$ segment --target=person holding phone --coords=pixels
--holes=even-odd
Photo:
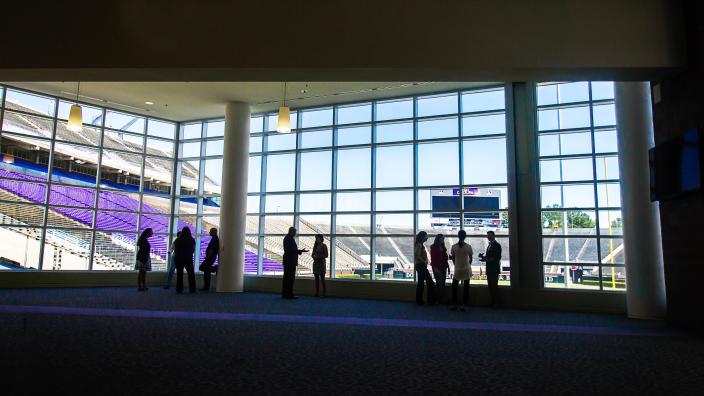
[[[284,237],[283,244],[284,251],[283,258],[283,263],[284,271],[282,289],[282,298],[287,299],[294,299],[298,298],[293,294],[293,288],[295,277],[296,267],[298,263],[298,256],[309,251],[305,249],[299,249],[294,238],[297,231],[295,227],[289,227],[288,234]]]
[[[496,307],[499,299],[498,292],[498,281],[500,270],[500,263],[502,251],[501,245],[495,240],[495,235],[494,231],[487,231],[487,238],[489,242],[485,254],[480,253],[479,256],[480,260],[486,263],[487,282],[491,300],[490,307]]]

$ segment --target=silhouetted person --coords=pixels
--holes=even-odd
[[[192,294],[196,292],[196,287],[194,269],[193,257],[195,250],[195,241],[191,235],[190,227],[183,227],[181,234],[175,241],[175,263],[177,271],[177,282],[176,289],[177,293],[182,293],[183,289],[183,271],[186,270],[188,275],[189,290]]]
[[[479,254],[480,260],[486,262],[486,271],[488,288],[491,299],[491,306],[494,307],[498,304],[499,300],[498,291],[498,281],[500,270],[500,263],[502,251],[501,245],[495,240],[495,233],[492,231],[487,231],[487,238],[489,242],[485,254]]]
[[[434,278],[436,283],[438,301],[445,302],[445,285],[447,276],[449,272],[448,256],[447,249],[444,242],[444,234],[437,234],[432,245],[430,247],[430,260]]]
[[[135,269],[138,270],[138,291],[145,291],[149,289],[146,286],[146,272],[151,271],[150,246],[148,240],[153,234],[152,228],[146,228],[139,237],[137,243],[137,251]]]
[[[211,280],[211,274],[217,271],[214,265],[219,253],[219,238],[217,232],[217,228],[211,228],[209,232],[211,238],[205,252],[205,258],[199,268],[203,273],[203,277],[204,283],[202,291],[209,291]]]
[[[463,229],[458,232],[458,243],[452,246],[450,257],[453,261],[455,270],[452,285],[452,294],[453,306],[449,309],[456,310],[458,303],[458,293],[459,283],[462,282],[463,286],[463,291],[462,304],[459,309],[464,312],[464,307],[469,305],[469,298],[470,282],[472,274],[471,264],[473,260],[473,250],[470,244],[465,242],[466,233]]]
[[[416,303],[419,305],[423,305],[423,296],[424,284],[427,284],[428,290],[428,296],[427,294],[428,303],[431,304],[435,302],[435,289],[434,284],[427,267],[429,263],[428,256],[424,244],[428,239],[428,234],[424,231],[420,231],[415,238],[414,249],[414,264],[417,277],[416,298]]]
[[[308,250],[304,249],[298,249],[296,242],[294,238],[296,234],[296,228],[290,226],[288,233],[284,238],[283,243],[284,252],[283,259],[283,265],[284,271],[282,289],[282,298],[289,299],[293,299],[298,298],[293,295],[293,286],[295,278],[296,267],[298,263],[298,256]]]
[[[322,283],[322,296],[325,297],[326,293],[325,277],[326,273],[326,260],[328,256],[328,249],[324,242],[323,235],[319,234],[315,236],[315,243],[312,250],[313,266],[313,272],[315,279],[315,297],[319,297],[319,283]]]
[[[166,284],[163,289],[169,289],[172,283],[175,270],[175,246],[176,238],[171,244],[168,250],[167,276]],[[180,236],[181,232],[178,230],[176,239],[177,238]]]

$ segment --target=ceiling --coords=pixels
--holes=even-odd
[[[178,121],[208,118],[223,117],[225,112],[225,103],[231,101],[243,101],[251,104],[252,112],[256,113],[276,110],[280,104],[283,97],[284,86],[282,82],[83,82],[80,88],[80,100],[84,102],[136,113]],[[287,105],[294,108],[309,107],[323,105],[446,91],[461,88],[472,88],[493,85],[498,83],[453,82],[292,82],[287,84]],[[69,99],[75,99],[76,82],[6,82],[7,85]],[[144,102],[154,103],[149,105]]]

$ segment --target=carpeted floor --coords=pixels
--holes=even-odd
[[[585,394],[700,394],[704,386],[704,337],[668,327],[662,323],[629,320],[621,316],[473,308],[466,312],[451,312],[444,306],[419,306],[409,303],[306,297],[295,300],[281,300],[278,295],[257,293],[231,294],[202,293],[177,295],[172,291],[153,288],[142,294],[130,288],[94,288],[86,289],[28,289],[0,290],[0,369],[3,394],[23,394],[40,391],[104,394],[226,393],[231,394]]]

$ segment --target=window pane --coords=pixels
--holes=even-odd
[[[157,139],[149,138],[147,140],[147,154],[151,155],[155,155],[167,157],[173,157],[174,144],[173,141],[169,141]]]
[[[540,161],[540,180],[543,182],[568,181],[584,181],[593,179],[592,158],[572,158],[574,159],[554,160],[544,160]]]
[[[603,264],[618,264],[623,265],[625,264],[625,260],[623,241],[621,238],[600,238],[601,262]]]
[[[248,192],[260,192],[261,176],[261,156],[249,156],[248,173]]]
[[[202,124],[200,123],[195,123],[191,124],[186,124],[184,127],[183,135],[183,139],[188,139],[201,138],[201,132]]]
[[[448,137],[454,137],[458,136],[458,121],[456,117],[437,119],[418,121],[418,139],[430,139]]]
[[[371,141],[371,126],[367,125],[363,126],[344,128],[339,128],[337,134],[338,132],[338,139],[337,144],[341,146],[346,145],[365,144],[369,144]]]
[[[452,189],[424,189],[418,190],[418,210],[428,210],[443,211],[460,210],[459,192],[459,188],[454,188]]]
[[[52,182],[86,186],[88,184],[93,185],[97,174],[98,152],[98,147],[77,146],[61,143],[55,143],[53,162]],[[103,161],[106,168],[114,164],[111,157],[109,161]],[[141,165],[141,157],[135,160]],[[138,175],[140,169],[134,168]],[[130,154],[124,154],[129,158]],[[103,158],[107,157],[104,153]]]
[[[0,224],[12,226],[43,226],[44,212],[44,205],[25,204],[5,202],[0,201],[0,208],[2,215],[0,218]]]
[[[222,167],[222,159],[210,159],[205,161],[205,166],[204,173],[205,171],[204,190],[204,194],[219,194],[221,191]]]
[[[586,290],[599,290],[599,266],[594,266],[572,265],[567,266],[557,265],[544,266],[545,288],[562,288]]]
[[[347,149],[338,151],[337,188],[340,189],[365,188],[370,188],[371,184],[371,150],[368,148],[363,148],[359,149]]]
[[[280,195],[276,194],[277,195],[267,195],[265,198],[265,211],[268,213],[279,213],[294,212],[294,196],[291,194]]]
[[[340,214],[336,215],[336,228],[335,232],[338,234],[370,234],[370,220],[371,222],[370,214],[366,214]]]
[[[134,269],[136,249],[135,248],[137,237],[136,233],[122,232],[96,232],[95,249],[93,257],[93,269],[130,270]]]
[[[269,135],[267,138],[267,147],[268,151],[292,150],[296,148],[296,133],[289,133],[287,134],[279,134]]]
[[[314,215],[306,214],[301,214],[299,217],[299,234],[304,235],[312,235],[321,234],[328,235],[330,234],[331,218],[330,214],[318,214]],[[314,242],[314,238],[306,238],[306,240],[310,242],[309,248],[308,249],[312,251],[312,247]],[[313,263],[309,253],[306,258],[311,264]]]
[[[137,153],[141,153],[143,151],[144,139],[142,135],[136,135],[117,131],[105,130],[105,134],[103,143],[104,147],[114,149],[129,151]]]
[[[376,272],[379,279],[384,280],[402,280],[413,281],[413,237],[377,237],[375,240],[376,253],[375,258],[377,265]]]
[[[420,231],[425,231],[429,236],[428,245],[432,244],[435,235],[442,234],[446,237],[445,245],[449,251],[452,245],[458,241],[455,237],[460,228],[460,213],[452,213],[444,212],[442,213],[420,213],[417,215],[418,229]]]
[[[46,242],[44,246],[44,255],[43,270],[88,270],[92,232],[88,230],[47,229],[46,234]],[[93,270],[113,269],[114,261],[106,257],[100,257],[100,259],[95,259],[93,265]]]
[[[264,217],[265,230],[265,234],[269,235],[272,234],[281,235],[285,235],[288,233],[288,229],[294,225],[294,220],[293,215],[268,215]],[[283,251],[283,247],[281,244],[281,248],[276,252],[280,255]],[[282,236],[280,241],[276,238],[277,242],[282,244],[283,238]]]
[[[331,207],[331,193],[315,193],[313,194],[300,194],[299,199],[299,208],[300,212],[329,212]]]
[[[617,183],[598,183],[597,186],[598,200],[599,206],[604,208],[609,207],[620,207],[621,205],[620,185]]]
[[[271,155],[267,157],[266,174],[266,191],[293,191],[295,184],[295,154],[285,154],[281,155]]]
[[[489,114],[491,115],[469,116],[464,116],[462,119],[462,130],[463,136],[483,135],[494,134],[506,134],[506,127],[505,114]]]
[[[250,140],[250,145],[249,152],[252,153],[258,153],[262,151],[262,142],[263,138],[260,136],[256,136],[258,137],[251,137]]]
[[[300,190],[323,190],[330,189],[331,184],[332,164],[332,151],[321,151],[319,152],[305,152],[300,154]]]
[[[264,120],[263,116],[257,116],[255,117],[251,117],[250,120],[250,133],[259,133],[263,131],[263,120]]]
[[[355,211],[369,211],[371,208],[371,196],[369,192],[351,192],[347,193],[336,193],[336,209],[338,212]]]
[[[212,140],[206,142],[206,155],[209,156],[223,155],[224,141],[225,140]]]
[[[136,154],[131,154],[107,150],[103,150],[100,181],[112,188],[117,188],[121,185],[130,185],[138,188],[140,181],[141,171],[143,159],[142,155]]]
[[[570,83],[564,83],[558,84],[558,103],[568,103],[585,101],[589,101],[589,88],[587,82],[574,82]]]
[[[594,194],[593,185],[589,184],[583,185],[548,186],[541,187],[542,208],[568,208],[573,207],[590,208],[594,207]]]
[[[483,91],[470,91],[462,93],[462,112],[471,112],[486,111],[504,109],[505,105],[504,89],[502,89]]]
[[[173,123],[166,122],[152,119],[148,119],[148,134],[154,136],[170,139],[174,139],[176,125]]]
[[[376,210],[381,211],[413,210],[413,190],[403,190],[399,191],[376,191]]]
[[[586,127],[590,127],[590,123],[589,106],[582,106],[580,107],[574,107],[559,109],[559,129],[565,129]]]
[[[600,234],[603,236],[607,236],[622,235],[622,229],[623,225],[622,212],[619,210],[610,210],[612,211],[600,210],[599,214]]]
[[[376,139],[378,143],[401,141],[408,141],[413,140],[413,124],[409,122],[403,123],[395,123],[381,124],[377,125]]]
[[[301,112],[302,122],[302,128],[314,127],[332,125],[333,123],[333,108],[328,108],[324,109],[306,110]]]
[[[614,291],[625,291],[626,289],[627,278],[626,273],[626,267],[602,267],[602,284],[603,290]]]
[[[96,228],[102,230],[136,231],[137,227],[137,213],[106,211],[97,211],[97,219]]]
[[[609,126],[616,125],[615,104],[607,104],[605,105],[599,105],[593,106],[593,110],[594,124],[595,127],[604,126]]]
[[[260,211],[260,196],[258,195],[249,195],[251,196],[247,196],[247,213],[259,213]]]
[[[609,156],[607,157],[596,157],[596,175],[599,180],[614,180],[619,179],[620,175],[619,171],[618,156]]]
[[[369,279],[370,275],[370,248],[371,242],[369,237],[337,237],[335,247],[335,278],[348,279]]]
[[[452,93],[454,94],[419,97],[417,102],[418,110],[418,117],[457,113],[458,111],[458,104],[457,93]]]
[[[206,124],[206,136],[209,137],[213,137],[224,136],[224,131],[225,123],[224,119],[219,121],[211,121]]]
[[[367,122],[371,121],[371,103],[366,104],[351,106],[344,106],[338,107],[338,116],[337,123],[340,124]]]
[[[557,84],[546,84],[542,85],[537,85],[537,104],[540,106],[557,104]]]
[[[595,143],[595,150],[597,153],[608,152],[618,152],[617,135],[616,130],[607,130],[605,131],[595,131],[594,135]]]
[[[83,208],[93,208],[95,205],[95,189],[64,186],[60,185],[52,185],[49,194],[49,205],[69,206]],[[8,190],[5,184],[0,181],[0,189]],[[29,186],[36,188],[34,184]]]
[[[145,118],[129,114],[112,111],[108,110],[106,113],[106,118],[105,127],[113,129],[143,134],[144,133],[145,123]]]
[[[332,145],[332,130],[328,129],[327,130],[306,132],[301,134],[301,148],[328,147]]]
[[[4,227],[0,226],[0,236],[3,241],[3,251],[2,256],[8,259],[19,263],[21,269],[38,269],[39,260],[41,229],[32,227]]]
[[[3,116],[2,125],[2,130],[6,132],[14,132],[28,135],[47,138],[52,138],[53,126],[53,120],[46,118],[5,111]]]
[[[583,263],[597,263],[597,257],[596,238],[572,237],[567,238],[559,237],[545,237],[543,240],[543,262],[550,262]]]
[[[458,142],[450,142],[423,144],[418,144],[418,184],[421,186],[438,185],[457,185],[459,180]]]
[[[414,222],[412,213],[385,213],[376,215],[376,234],[399,234],[414,235]]]
[[[614,99],[614,83],[610,81],[595,81],[591,83],[592,87],[592,100],[599,100]]]
[[[380,102],[377,103],[377,107],[376,116],[379,121],[395,119],[408,118],[413,117],[413,102],[412,97],[408,99],[396,100]]]
[[[413,186],[413,145],[401,145],[399,146],[381,146],[377,147],[376,158],[376,188],[393,187],[400,187]]]
[[[196,157],[200,156],[201,146],[201,141],[191,142],[181,144],[182,149],[181,154],[179,158],[185,158]]]
[[[51,98],[23,92],[11,89],[7,89],[5,99],[5,109],[15,110],[47,116],[54,116],[56,101]]]
[[[566,211],[542,211],[542,219],[543,235],[596,235],[596,219],[594,211],[568,210]]]
[[[463,184],[491,184],[495,183],[500,184],[506,183],[507,177],[506,138],[500,138],[498,139],[468,140],[463,141],[463,165],[464,177]]]

